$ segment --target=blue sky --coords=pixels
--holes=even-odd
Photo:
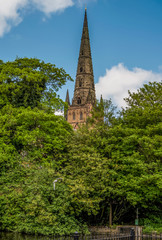
[[[75,79],[82,30],[85,4],[87,5],[88,20],[95,81],[96,85],[96,94],[99,99],[101,93],[105,99],[112,98],[113,102],[119,106],[124,106],[123,97],[126,97],[128,90],[134,91],[149,81],[160,81],[162,78],[162,0],[11,0],[0,0],[0,58],[4,61],[11,61],[17,57],[36,57],[42,60],[56,64],[57,67],[62,67]],[[68,88],[72,99],[74,87],[74,83],[68,83],[59,93],[62,99],[65,99],[66,89]]]

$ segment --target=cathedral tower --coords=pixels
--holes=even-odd
[[[78,62],[76,77],[75,84],[74,94],[72,102],[72,105],[70,105],[68,90],[67,92],[66,101],[69,105],[68,110],[66,114],[66,118],[68,122],[72,125],[74,129],[77,129],[79,124],[81,124],[86,123],[87,117],[90,116],[90,113],[94,105],[96,100],[95,91],[92,60],[90,44],[88,26],[87,15],[87,11],[85,8],[85,12],[83,28],[81,42],[79,55]]]

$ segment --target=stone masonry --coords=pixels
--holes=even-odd
[[[74,94],[72,102],[70,106],[69,94],[67,90],[66,101],[69,107],[66,114],[66,118],[68,122],[72,125],[74,129],[77,129],[80,124],[85,124],[88,116],[90,116],[90,113],[94,105],[96,100],[95,91],[92,60],[89,36],[89,34],[87,16],[87,11],[85,8],[85,12],[84,21],[82,35],[80,49],[78,61],[77,72],[76,76]]]

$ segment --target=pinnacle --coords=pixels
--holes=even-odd
[[[66,100],[64,101],[68,103],[68,105],[70,105],[69,92],[67,89]]]

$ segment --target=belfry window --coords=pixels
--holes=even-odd
[[[75,112],[73,112],[73,120],[75,120]]]
[[[77,102],[77,104],[81,104],[81,99],[82,98],[78,97]]]
[[[80,79],[79,82],[79,87],[82,87],[82,79]]]
[[[83,68],[81,66],[80,71],[81,72],[83,72]]]
[[[80,120],[83,120],[83,114],[84,113],[80,112]]]

